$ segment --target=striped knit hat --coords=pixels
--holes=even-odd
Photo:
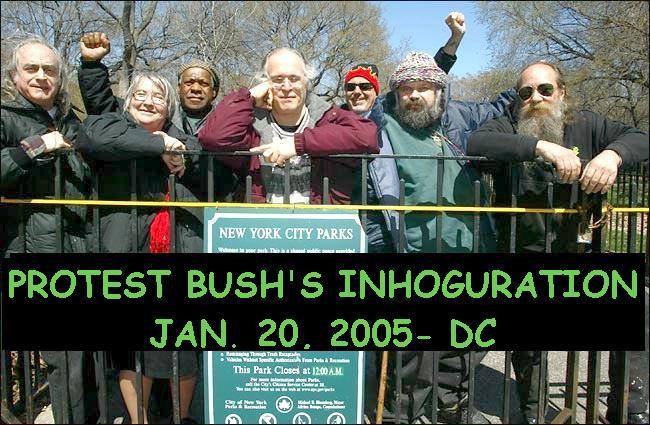
[[[402,62],[398,66],[394,73],[391,76],[389,82],[390,88],[393,92],[398,86],[407,81],[428,81],[444,87],[447,82],[447,76],[441,68],[437,64],[432,56],[423,52],[410,52]]]

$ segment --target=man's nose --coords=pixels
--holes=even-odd
[[[543,98],[540,93],[536,90],[534,90],[532,95],[531,97],[531,101],[534,102],[539,102],[543,100]]]
[[[42,67],[39,67],[37,72],[36,74],[36,78],[41,79],[45,79],[45,73]]]
[[[195,83],[190,86],[190,90],[194,92],[200,92],[201,90],[201,86],[199,85],[201,84]]]
[[[353,91],[353,93],[358,94],[362,94],[362,90],[361,90],[360,86],[357,85]]]

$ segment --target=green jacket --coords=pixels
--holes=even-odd
[[[3,197],[12,198],[53,198],[55,193],[55,155],[44,154],[31,159],[20,146],[21,141],[31,136],[45,134],[55,130],[59,131],[67,141],[74,145],[80,123],[78,119],[72,111],[64,116],[58,115],[55,120],[42,108],[19,96],[16,100],[1,103],[1,166],[0,191]],[[56,244],[56,233],[57,227],[54,207],[21,205],[5,205],[0,208],[0,220],[3,224],[0,233],[0,255],[5,256],[13,252],[41,253],[58,251]],[[78,154],[70,151],[61,154],[63,192],[65,199],[88,199],[90,192],[90,172],[88,166]],[[64,252],[85,252],[86,217],[87,207],[71,206],[62,208]],[[22,215],[24,227],[20,226]]]

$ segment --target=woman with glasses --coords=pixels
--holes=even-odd
[[[177,201],[196,201],[202,198],[197,156],[183,155],[177,151],[201,149],[197,139],[184,133],[169,121],[177,106],[174,89],[165,78],[153,73],[142,73],[135,76],[126,94],[124,104],[111,94],[107,68],[100,63],[85,63],[79,73],[82,94],[93,92],[94,96],[83,96],[87,110],[101,115],[90,115],[83,125],[78,147],[92,162],[95,176],[98,180],[99,198],[103,200],[131,200],[134,188],[138,201],[165,201],[170,199],[169,175],[175,175],[174,187]],[[170,219],[168,208],[148,207],[138,209],[134,224],[130,208],[100,209],[101,252],[133,253],[138,252],[165,253],[170,252],[202,252],[202,226],[200,209],[176,209],[176,235],[174,247],[170,245]],[[149,398],[154,378],[172,378],[172,351],[152,351],[143,353],[142,378],[144,418],[146,424]],[[133,352],[112,352],[114,366],[120,370],[119,385],[132,423],[138,418],[136,389],[135,356]],[[188,413],[196,380],[197,358],[194,352],[179,352],[180,366],[180,414],[189,423]],[[90,83],[95,85],[94,90],[89,90]],[[96,90],[100,84],[106,90]]]

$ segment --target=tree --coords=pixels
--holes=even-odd
[[[565,70],[570,94],[578,104],[647,131],[648,127],[648,91],[650,84],[648,66],[650,46],[649,15],[648,2],[594,2],[564,1],[560,2],[477,2],[480,18],[490,29],[490,38],[496,68],[520,68],[525,63],[539,59],[550,59],[558,63]]]

